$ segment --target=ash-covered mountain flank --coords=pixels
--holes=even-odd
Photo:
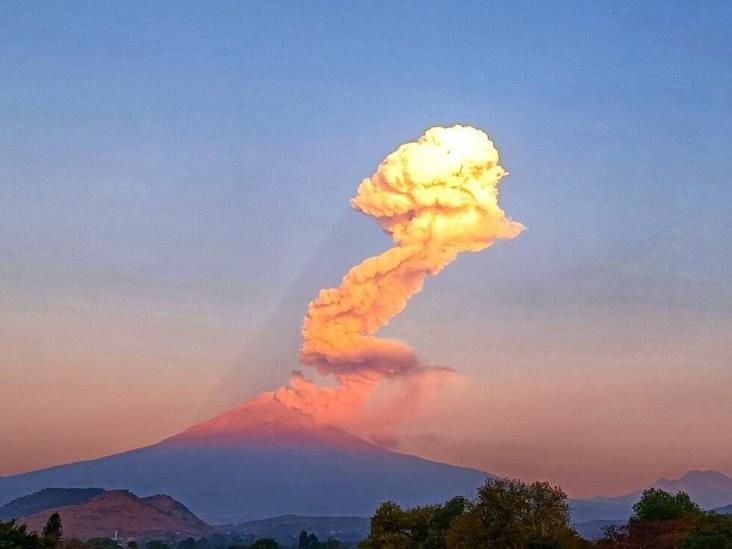
[[[442,501],[457,494],[471,494],[489,475],[480,471],[444,464],[390,451],[336,428],[316,424],[310,417],[282,405],[267,393],[254,400],[154,445],[98,459],[68,464],[0,479],[0,504],[47,487],[101,488],[129,490],[141,496],[165,493],[180,501],[210,524],[236,522],[287,514],[333,516],[369,516],[380,502],[391,499],[406,506]]]

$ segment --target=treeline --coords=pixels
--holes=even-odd
[[[280,545],[275,539],[265,538],[247,542],[238,536],[230,536],[223,534],[216,534],[210,537],[198,539],[188,538],[178,542],[150,541],[145,543],[145,549],[288,549],[292,548],[303,549],[348,549],[349,545],[333,539],[321,542],[315,534],[302,531],[295,545]]]
[[[579,549],[592,547],[600,549],[732,549],[732,516],[705,512],[683,492],[673,495],[659,489],[647,489],[633,508],[633,515],[625,525],[607,528],[601,540],[589,541],[581,538],[571,526],[567,496],[561,489],[542,482],[527,483],[514,479],[487,480],[473,499],[456,497],[443,504],[404,508],[393,502],[382,503],[371,518],[369,534],[360,545],[360,549]],[[64,539],[60,516],[54,512],[41,533],[28,532],[26,526],[12,521],[0,523],[0,549],[108,549],[122,547],[115,541],[108,538],[92,540]],[[175,542],[151,540],[140,546],[134,541],[125,545],[129,549],[276,549],[285,548],[272,539],[246,540],[216,534],[210,537],[197,540],[190,538]],[[302,532],[296,544],[288,546],[300,549],[337,549],[350,546],[335,540],[320,541],[315,534]]]
[[[369,536],[360,546],[364,549],[572,549],[593,547],[607,549],[732,549],[732,516],[703,511],[683,492],[673,495],[659,489],[647,489],[633,508],[634,513],[625,526],[607,528],[602,539],[592,542],[581,538],[571,526],[567,496],[561,489],[539,482],[529,484],[513,479],[487,480],[479,490],[476,499],[454,498],[443,504],[405,509],[392,502],[382,504],[371,519]]]
[[[605,536],[597,543],[597,547],[617,549],[651,548],[656,549],[732,549],[732,516],[710,512],[703,512],[696,503],[692,501],[688,495],[682,492],[672,495],[660,489],[647,489],[643,494],[639,502],[633,506],[634,514],[625,526],[605,529]]]
[[[64,539],[62,522],[58,513],[53,513],[41,533],[29,532],[25,524],[19,524],[15,520],[5,521],[0,520],[0,549],[160,549],[286,549],[273,539],[265,538],[255,540],[222,534],[215,534],[209,537],[197,539],[189,538],[178,541],[155,540],[120,542],[110,538],[98,538],[83,540],[76,538]],[[350,545],[334,540],[320,541],[316,535],[302,531],[296,545],[297,549],[347,549]]]
[[[463,549],[494,548],[509,549],[570,548],[591,547],[590,543],[580,538],[570,525],[567,497],[561,489],[539,482],[529,484],[513,479],[488,480],[479,490],[474,500],[459,497],[451,499],[442,505],[434,505],[404,509],[392,502],[383,503],[376,511],[371,520],[369,536],[360,546],[364,549]]]

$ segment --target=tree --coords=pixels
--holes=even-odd
[[[518,480],[499,479],[487,481],[480,490],[475,502],[462,497],[453,498],[442,505],[433,505],[404,509],[394,502],[385,502],[379,506],[371,519],[369,535],[361,545],[361,549],[539,549],[572,548],[589,546],[589,542],[584,542],[569,525],[569,512],[566,495],[558,488],[554,488],[545,483],[525,484]]]
[[[166,542],[158,540],[153,540],[149,541],[145,544],[147,549],[170,549],[170,547]]]
[[[711,525],[697,504],[693,502],[687,494],[682,492],[672,495],[662,490],[652,488],[644,491],[640,499],[633,507],[634,513],[626,526],[608,529],[603,539],[598,542],[598,546],[622,549],[629,548],[678,549],[685,542],[696,534],[696,539],[701,540],[702,545],[690,545],[694,549],[698,549],[715,546],[705,544],[715,533],[699,527],[704,524]]]
[[[319,549],[321,545],[316,535],[312,533],[309,536],[306,531],[302,530],[300,534],[298,544],[298,549]]]
[[[629,522],[626,526],[611,528],[605,531],[605,536],[597,542],[597,547],[619,549],[678,549],[681,542],[688,537],[693,530],[697,515],[688,515],[679,519],[661,521]]]
[[[438,505],[423,506],[405,509],[393,502],[386,502],[379,506],[371,519],[370,531],[368,536],[360,546],[364,549],[442,549],[446,548],[445,535],[454,517],[462,513],[467,503],[464,498],[454,498],[442,506]]]
[[[361,544],[361,549],[408,549],[410,546],[410,535],[405,512],[399,505],[391,501],[387,501],[379,506],[371,518],[369,535]]]
[[[279,549],[280,547],[278,543],[274,539],[268,538],[262,538],[256,540],[250,547],[250,549]]]
[[[632,522],[664,521],[678,519],[688,514],[697,513],[701,511],[698,505],[692,501],[688,494],[682,492],[672,495],[660,489],[651,488],[644,491],[640,499],[633,507],[634,514],[631,518]]]
[[[470,503],[465,497],[454,497],[443,505],[435,508],[429,521],[427,537],[424,542],[424,549],[447,549],[447,541],[446,536],[454,520],[467,512],[470,507]]]
[[[63,529],[60,516],[57,512],[53,512],[50,516],[43,530],[43,537],[46,544],[50,547],[56,547],[60,546],[63,535]]]
[[[118,549],[119,547],[118,542],[111,538],[107,537],[95,537],[87,540],[87,545],[88,549]]]
[[[7,522],[0,520],[0,549],[39,549],[43,546],[42,541],[36,533],[29,533],[25,524],[17,524],[15,520],[11,520]]]
[[[732,516],[708,513],[700,517],[694,529],[679,545],[679,549],[732,549]]]
[[[562,548],[581,547],[584,543],[569,525],[569,511],[566,494],[559,488],[540,482],[528,484],[516,479],[497,479],[487,481],[479,490],[477,500],[468,512],[454,519],[447,535],[447,547],[453,549],[501,548],[506,549]]]
[[[63,545],[64,549],[89,549],[89,544],[82,540],[76,537],[69,539],[65,540]]]

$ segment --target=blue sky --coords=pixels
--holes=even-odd
[[[387,153],[431,126],[464,123],[484,128],[495,141],[511,176],[504,180],[502,206],[529,229],[517,239],[455,262],[385,332],[405,339],[430,361],[455,367],[500,403],[494,392],[563,379],[569,395],[615,378],[628,381],[619,390],[628,407],[649,418],[678,442],[712,417],[716,427],[732,428],[732,412],[720,387],[729,387],[732,259],[730,174],[732,170],[732,8],[728,3],[634,2],[388,3],[96,2],[37,3],[7,2],[0,5],[0,332],[0,368],[9,381],[0,387],[1,434],[16,440],[17,453],[0,464],[0,474],[17,470],[55,441],[44,429],[57,412],[70,426],[67,443],[48,460],[72,459],[149,442],[266,389],[280,385],[296,365],[300,323],[308,301],[323,287],[335,285],[348,267],[390,245],[373,221],[349,210],[348,199]],[[557,478],[577,491],[610,490],[631,478],[591,486],[592,469],[571,474],[562,444],[524,432],[486,423],[463,437],[484,449],[484,462],[469,464],[497,472]],[[652,439],[640,475],[673,474],[688,465],[715,466],[732,460],[732,444],[711,447],[691,464],[693,439],[669,461],[659,458],[668,441]],[[618,409],[611,405],[577,436],[591,451],[649,440],[648,432],[631,422],[632,436],[596,440],[591,434],[618,422]],[[418,447],[425,427],[416,426],[412,438],[416,451],[465,462],[462,441],[445,441],[435,448]],[[82,415],[94,415],[108,435],[83,443]],[[537,395],[535,403],[506,402],[518,419],[546,413]],[[543,469],[529,458],[534,451],[557,460]],[[449,413],[429,431],[449,430]],[[31,387],[32,399],[19,397],[20,387]],[[546,429],[558,429],[566,418],[560,415]]]

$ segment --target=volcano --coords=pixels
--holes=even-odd
[[[0,479],[0,505],[12,499],[46,488],[97,488],[129,490],[142,496],[164,493],[173,497],[209,523],[230,523],[288,514],[329,516],[370,515],[379,503],[389,499],[408,506],[439,502],[456,495],[470,495],[489,475],[484,472],[441,463],[391,451],[334,427],[319,425],[310,417],[285,406],[268,393],[153,445],[97,459],[62,465]]]

